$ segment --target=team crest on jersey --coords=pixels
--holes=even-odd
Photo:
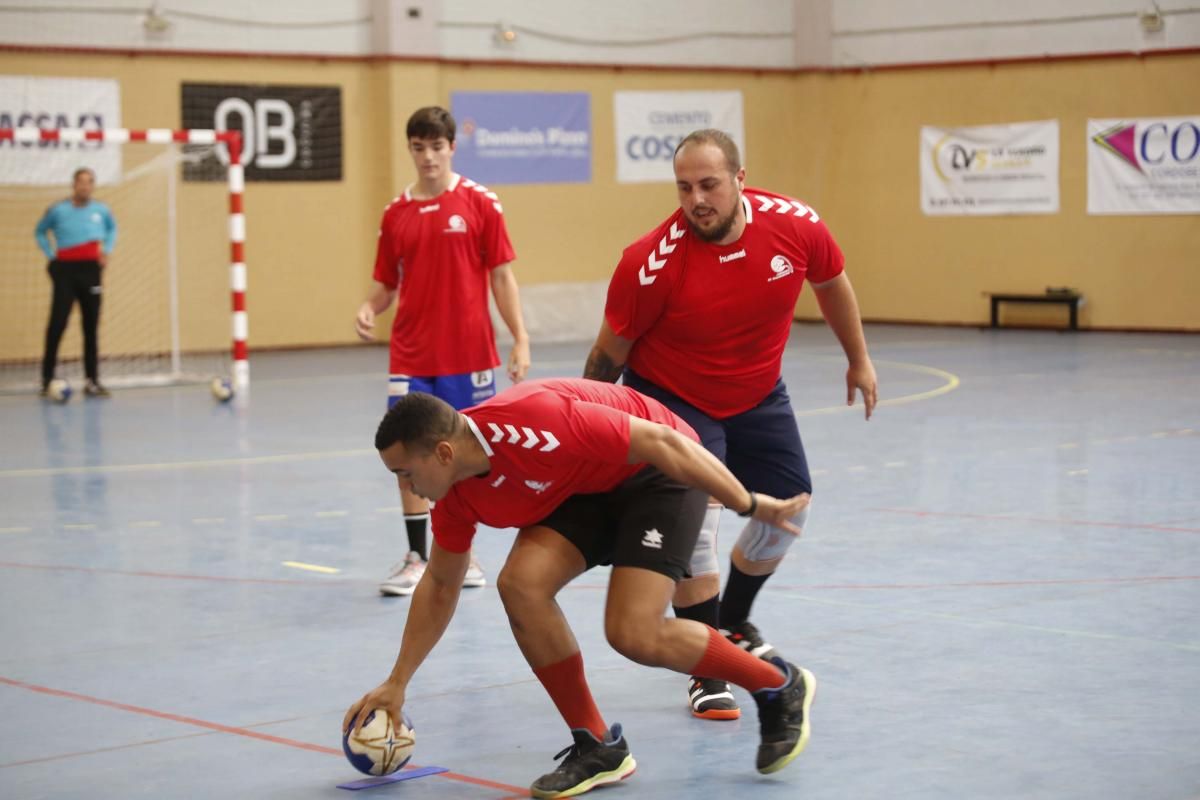
[[[447,222],[448,227],[443,232],[450,233],[467,233],[467,225],[465,220],[461,215],[455,214],[450,216]]]
[[[788,276],[794,273],[794,269],[790,261],[784,255],[776,255],[771,259],[770,266],[773,273],[772,277],[768,278],[768,282],[774,281]]]

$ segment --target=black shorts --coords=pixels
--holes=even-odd
[[[646,467],[608,493],[574,495],[566,500],[537,525],[553,529],[577,547],[590,568],[599,564],[644,568],[667,576],[676,582],[688,576],[691,558],[707,506],[707,493],[678,483],[653,467]]]

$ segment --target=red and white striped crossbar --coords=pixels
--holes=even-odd
[[[232,326],[233,339],[232,350],[233,364],[232,381],[236,389],[245,389],[249,382],[248,353],[247,343],[248,327],[245,298],[247,281],[244,257],[245,221],[243,210],[244,172],[241,164],[242,132],[199,129],[152,129],[140,130],[118,129],[86,130],[77,128],[43,129],[33,126],[8,129],[0,128],[0,141],[9,140],[20,143],[51,141],[70,143],[90,141],[118,144],[130,142],[208,144],[225,143],[229,154],[227,176],[229,191],[229,231],[231,247],[231,268],[230,275],[233,313]]]

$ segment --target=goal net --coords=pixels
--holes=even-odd
[[[56,185],[46,185],[46,172],[36,161],[41,153],[50,154],[75,145],[74,167],[91,167],[99,148],[119,148],[119,154],[106,153],[108,169],[98,175],[93,198],[109,206],[117,225],[117,241],[103,271],[99,339],[101,382],[114,386],[147,386],[228,377],[243,387],[248,376],[245,359],[244,266],[241,262],[240,166],[235,204],[224,181],[182,182],[183,164],[194,174],[196,168],[218,169],[225,178],[225,160],[214,158],[214,148],[223,146],[212,132],[145,132],[77,131],[0,130],[0,157],[10,147],[41,181],[41,186],[6,168],[0,187],[0,393],[35,391],[40,385],[40,371],[52,293],[46,258],[35,241],[34,227],[50,205],[71,196],[71,167]],[[83,345],[81,311],[75,303],[58,351],[57,375],[81,387]],[[231,238],[234,242],[233,272],[235,319],[237,370],[230,349]]]

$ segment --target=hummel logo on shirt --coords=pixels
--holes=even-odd
[[[539,494],[546,490],[554,481],[546,481],[542,482],[530,480],[526,480],[525,484]]]
[[[745,258],[746,254],[745,248],[736,252],[727,255],[719,256],[719,263],[726,263],[740,259]]]
[[[420,207],[418,211],[420,215],[436,211],[440,209],[440,203],[434,203],[433,205]]]
[[[645,531],[643,539],[641,543],[644,547],[655,549],[662,549],[663,537],[661,533],[655,528]]]
[[[489,485],[493,488],[498,488],[506,480],[506,476],[502,474],[494,481]]]

